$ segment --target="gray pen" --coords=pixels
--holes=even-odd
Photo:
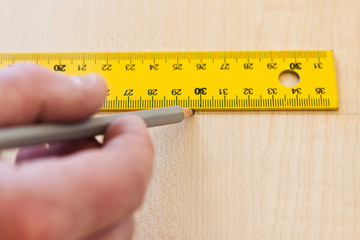
[[[193,110],[177,106],[168,107],[145,110],[115,114],[104,116],[94,117],[84,121],[73,123],[62,123],[64,124],[54,123],[38,124],[16,127],[0,128],[0,149],[16,147],[27,145],[31,145],[50,142],[63,141],[84,138],[102,134],[104,133],[108,125],[112,123],[116,119],[122,116],[132,114],[139,116],[146,122],[147,127],[151,127],[164,125],[181,122],[184,119],[193,115]]]

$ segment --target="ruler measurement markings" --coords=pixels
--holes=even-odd
[[[284,99],[278,99],[278,97],[271,96],[271,98],[266,97],[259,93],[259,86],[251,86],[255,92],[254,96],[247,96],[247,99],[242,100],[244,96],[238,94],[240,89],[232,85],[227,87],[233,97],[223,96],[220,104],[217,99],[215,108],[236,109],[269,108],[269,100],[273,106],[284,109],[288,106],[290,108],[302,108],[306,107],[329,108],[336,109],[337,105],[331,106],[330,99],[331,95],[327,95],[328,88],[327,81],[321,83],[327,90],[324,96],[321,94],[317,96],[312,92],[308,94],[310,90],[307,85],[301,86],[308,95],[307,99],[297,95],[289,102],[285,95],[291,95],[282,87],[277,90],[284,95]],[[209,63],[205,59],[213,60],[222,58],[224,62],[231,63],[237,62],[239,58],[246,57],[249,62],[253,62],[257,57],[259,65],[256,70],[252,70],[248,75],[254,73],[254,76],[266,68],[265,59],[274,62],[277,57],[281,57],[285,58],[286,64],[292,61],[287,57],[292,57],[297,62],[302,62],[311,57],[319,62],[323,60],[323,65],[328,66],[328,61],[321,58],[326,52],[305,52],[270,52],[245,52],[225,53],[219,52],[215,53],[200,53],[160,54],[165,60],[169,56],[178,61],[187,57],[191,60],[195,55],[198,60],[193,63]],[[50,63],[58,61],[59,65],[67,65],[65,69],[72,68],[68,71],[75,71],[76,60],[82,60],[83,65],[87,63],[87,53],[70,54],[66,53],[64,54],[54,53],[52,54],[15,54],[1,55],[0,64],[6,64],[5,59],[9,59],[12,63],[17,61],[28,60],[33,60],[36,62],[47,59],[49,68],[53,68]],[[129,54],[124,54],[118,53],[114,54],[102,54],[90,53],[89,56],[93,61],[99,65],[104,61],[108,64],[113,60],[118,60],[125,57],[127,61],[136,64],[135,60],[140,60],[147,63],[144,59],[146,55],[144,54],[139,55],[135,53]],[[138,108],[144,108],[143,100],[128,98],[127,104],[126,108],[121,107],[121,100],[124,96],[117,94],[114,90],[109,101],[105,102],[104,107],[107,108],[110,106],[115,109]],[[191,101],[195,95],[188,95],[187,104],[201,109],[208,108],[214,108],[212,99],[209,99],[207,95],[200,94],[200,100],[195,101]],[[240,66],[232,65],[226,74],[233,75],[232,71],[235,71],[234,74],[240,74],[239,78],[245,72],[241,63]],[[151,107],[168,105],[165,98],[161,99],[152,100]],[[212,94],[217,88],[214,82],[207,87],[207,81],[203,86]],[[158,92],[166,91],[166,93],[162,92],[159,96],[164,97],[170,94],[163,85],[158,88]],[[189,61],[190,67],[183,68],[181,74],[192,72],[193,61]],[[136,68],[134,72],[149,70],[146,64],[142,67]],[[175,104],[185,104],[180,100],[178,96],[174,96],[174,100]],[[146,99],[146,94],[136,87],[135,90]],[[217,71],[217,63],[211,69],[208,65],[209,71]],[[183,91],[194,91],[187,87],[183,87]],[[205,76],[208,69],[198,73]],[[155,53],[151,61],[156,62]],[[116,64],[113,67],[114,71],[118,71]],[[189,87],[196,84],[188,82]],[[221,87],[221,82],[226,80],[220,81],[217,85]],[[123,69],[119,69],[120,73],[125,71]],[[304,72],[311,72],[307,68]],[[114,76],[109,73],[103,74]],[[216,95],[210,94],[211,98]],[[242,101],[245,101],[243,108]],[[299,72],[301,76],[303,71]],[[197,81],[197,78],[191,81]],[[263,82],[262,84],[271,84]],[[265,66],[262,70],[261,66]],[[198,81],[202,81],[200,77]],[[314,70],[317,71],[324,71],[322,70]],[[170,71],[165,69],[164,71]],[[156,83],[154,83],[156,88]]]

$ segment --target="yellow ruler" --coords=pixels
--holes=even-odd
[[[163,107],[177,105],[194,109],[207,110],[333,110],[338,109],[338,100],[333,55],[332,51],[239,51],[237,52],[139,52],[117,53],[8,53],[0,54],[0,66],[10,65],[20,61],[32,61],[56,71],[74,75],[80,75],[94,72],[102,75],[107,79],[109,87],[107,99],[102,110],[130,110]],[[287,79],[282,79],[287,75],[293,76],[295,82],[286,83]]]

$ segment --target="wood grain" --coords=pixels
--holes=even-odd
[[[0,0],[0,52],[28,51],[32,52],[55,51],[148,51],[197,50],[237,50],[334,49],[338,79],[340,106],[339,112],[198,112],[195,117],[175,126],[156,128],[150,130],[156,149],[156,158],[153,177],[144,205],[137,214],[137,225],[135,239],[360,239],[360,233],[360,83],[360,2],[356,0],[281,1],[249,0],[196,0],[172,1],[140,0],[124,1],[108,0],[50,1],[42,0],[24,1]]]

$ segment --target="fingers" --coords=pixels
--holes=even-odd
[[[57,73],[30,63],[22,63],[0,69],[0,109],[1,115],[0,122],[0,126],[8,126],[41,121],[60,122],[80,120],[88,117],[99,109],[105,99],[107,88],[106,83],[101,76],[93,74],[85,76],[71,77],[61,73]]]
[[[132,237],[134,230],[134,225],[135,227],[134,221],[132,217],[129,217],[109,229],[107,229],[98,234],[96,234],[93,236],[87,239],[88,240],[128,240],[132,239]]]
[[[43,144],[23,147],[19,149],[16,159],[16,164],[19,164],[27,162],[31,160],[47,157],[56,156],[63,156],[67,155],[83,150],[100,147],[102,145],[94,138],[88,138],[86,139],[82,139],[63,142],[52,143],[48,144]]]
[[[13,239],[25,239],[26,234],[30,234],[35,239],[59,239],[79,239],[113,225],[131,214],[141,203],[151,174],[153,155],[153,150],[150,138],[146,130],[144,122],[136,116],[127,116],[119,119],[112,124],[107,131],[105,137],[106,141],[104,147],[80,152],[67,157],[58,157],[21,165],[13,170],[15,176],[12,183],[2,184],[2,174],[0,177],[0,211],[6,219],[0,217],[0,232],[11,232]],[[1,206],[3,202],[8,202],[7,206]],[[8,226],[18,226],[17,229]],[[8,186],[15,186],[9,190]]]

